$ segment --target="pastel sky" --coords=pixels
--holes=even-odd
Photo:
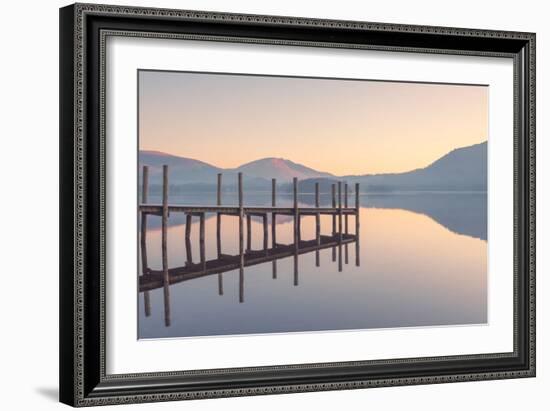
[[[139,71],[139,145],[141,150],[155,150],[203,161],[223,168],[236,167],[247,162],[267,157],[285,158],[318,170],[341,175],[406,171],[425,166],[455,148],[471,145],[488,139],[488,88],[484,86],[303,78],[149,71]]]

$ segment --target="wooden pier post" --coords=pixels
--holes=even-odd
[[[221,258],[222,251],[221,244],[221,213],[217,211],[216,216],[216,231],[217,251],[217,255],[218,259]],[[220,206],[222,205],[222,173],[217,173],[217,205]],[[219,295],[223,295],[223,274],[219,272],[218,277],[218,291]]]
[[[347,182],[344,182],[344,208],[347,209],[348,207],[348,186]],[[347,242],[344,246],[344,264],[348,265],[349,261],[349,254],[348,245]],[[344,231],[346,235],[349,233],[348,216],[347,212],[344,217]]]
[[[149,270],[148,267],[147,251],[146,246],[147,220],[147,213],[142,212],[141,215],[141,239],[140,237],[141,250],[142,274],[147,274]],[[142,179],[142,204],[147,203],[148,199],[148,166],[143,166]],[[149,291],[144,291],[144,306],[145,316],[147,317],[151,315],[151,308],[150,295]]]
[[[348,209],[348,185],[346,181],[344,184],[344,208]],[[349,257],[348,244],[346,243],[344,247],[344,251],[345,257],[344,263],[347,264],[349,263]],[[349,232],[348,225],[348,215],[346,212],[344,219],[344,228],[346,236]]]
[[[192,215],[187,213],[186,217],[185,238],[186,250],[187,264],[189,265],[193,263],[192,250],[190,237],[191,233],[192,223]]]
[[[272,228],[272,248],[276,248],[276,213],[272,211],[272,222],[271,220]],[[274,177],[272,180],[272,207],[276,207],[276,180]]]
[[[297,244],[299,236],[299,224],[298,219],[299,221],[298,206],[298,180],[295,176],[293,179],[293,200],[294,228],[293,226],[294,234],[294,241],[297,246]]]
[[[244,303],[244,269],[241,267],[239,271],[239,303]]]
[[[338,246],[338,271],[341,272],[343,271],[343,267],[342,250],[342,245],[341,238],[340,238]]]
[[[348,209],[348,185],[346,182],[344,185],[344,208]],[[348,234],[348,215],[346,214],[344,218],[345,218],[345,233]]]
[[[242,303],[244,302],[244,237],[244,228],[243,224],[244,222],[243,193],[243,179],[242,174],[240,171],[238,174],[238,194],[239,216],[239,252],[240,256],[239,279],[239,302]]]
[[[251,229],[251,217],[248,213],[246,216],[247,240],[247,248],[246,246],[247,251],[250,251],[251,249],[252,236]]]
[[[334,184],[333,183],[331,187],[332,191],[332,208],[335,209],[336,207],[336,185]],[[337,215],[333,214],[332,221],[332,234],[335,235],[336,233],[336,216]]]
[[[295,176],[293,179],[293,197],[294,219],[294,280],[294,286],[298,286],[298,262],[299,240],[300,236],[299,231],[299,223],[298,198],[298,180]]]
[[[219,259],[222,253],[221,246],[221,213],[217,211],[216,216],[216,231],[217,249],[217,253]],[[222,191],[222,173],[217,173],[217,206],[221,206],[222,204],[221,189]]]
[[[342,266],[342,183],[340,180],[338,183],[338,236],[339,240],[338,249],[338,271],[342,271],[343,267]]]
[[[262,215],[263,229],[263,248],[267,253],[268,245],[268,217],[267,213],[266,213]]]
[[[344,246],[344,264],[346,264],[346,266],[349,262],[349,251],[347,242]]]
[[[318,211],[315,216],[316,224],[316,241],[318,246],[320,246],[321,242],[320,231],[320,214]],[[319,182],[315,182],[315,207],[318,208],[320,207],[320,193]],[[320,251],[316,249],[316,266],[319,267],[320,265]]]
[[[332,208],[335,209],[336,207],[336,185],[332,184],[331,188],[332,196]],[[332,214],[332,236],[336,236],[336,214]],[[336,249],[334,246],[332,249],[332,262],[336,261]]]
[[[342,184],[339,180],[338,185],[338,233],[341,239],[342,235]]]
[[[359,216],[360,212],[360,187],[359,183],[356,183],[355,186],[355,232],[356,236],[359,234],[360,222]]]
[[[205,243],[205,213],[201,213],[200,216],[200,230],[199,234],[200,252],[200,261],[204,271],[206,268]]]
[[[356,182],[355,187],[355,233],[356,239],[355,243],[356,249],[356,266],[360,266],[360,222],[360,184]]]
[[[163,164],[163,183],[162,206],[162,258],[163,280],[164,302],[164,311],[165,325],[169,327],[171,323],[170,308],[169,276],[168,266],[167,245],[167,234],[168,212],[168,166]]]
[[[295,252],[294,259],[294,281],[293,285],[296,286],[300,285],[299,284],[299,282],[298,275],[299,277],[298,271],[299,273],[298,266],[298,249],[297,247]]]
[[[219,295],[223,295],[223,278],[222,273],[219,273],[218,276],[218,293]]]
[[[275,249],[276,247],[276,213],[272,212],[271,226],[272,232],[272,248]],[[276,207],[276,180],[274,177],[272,180],[272,207]],[[275,279],[277,278],[277,261],[273,259],[272,264],[272,278]]]

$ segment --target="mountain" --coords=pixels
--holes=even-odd
[[[276,178],[280,184],[291,181],[293,177],[304,179],[315,177],[328,177],[332,174],[317,171],[311,168],[293,162],[289,160],[278,158],[266,158],[247,163],[233,169],[223,169],[201,161],[172,155],[156,151],[140,151],[139,156],[140,166],[149,165],[150,180],[151,184],[162,184],[162,165],[169,165],[169,181],[171,185],[184,185],[195,190],[200,184],[204,184],[203,190],[211,190],[210,186],[215,187],[218,173],[223,173],[223,183],[224,189],[232,189],[236,187],[237,173],[242,172],[244,181],[248,189],[269,189],[271,185],[271,179]]]
[[[455,149],[424,168],[418,169],[403,173],[397,173],[341,177],[349,183],[360,182],[362,191],[384,191],[407,190],[434,190],[459,191],[463,190],[480,191],[487,190],[487,141],[470,146]]]
[[[328,173],[318,171],[300,164],[281,158],[264,158],[244,164],[234,170],[234,171],[241,172],[245,175],[253,176],[259,178],[270,179],[275,178],[282,182],[292,180],[294,176],[300,179],[305,179],[317,177],[331,177],[332,175]]]
[[[154,151],[140,151],[139,158],[140,165],[150,165],[150,185],[161,184],[162,168],[164,164],[169,166],[169,185],[177,185],[193,191],[214,191],[218,173],[223,173],[223,190],[236,191],[237,173],[242,172],[246,190],[270,190],[272,177],[277,179],[282,191],[292,191],[291,179],[296,176],[299,180],[299,192],[314,192],[315,183],[319,182],[321,192],[330,192],[331,186],[339,180],[348,182],[350,192],[354,190],[354,183],[360,183],[362,192],[391,191],[487,191],[487,141],[473,146],[457,148],[425,167],[402,173],[373,174],[338,177],[282,158],[265,158],[250,162],[233,169],[223,169],[201,161]]]
[[[162,184],[162,165],[169,165],[169,180],[170,184],[184,184],[189,183],[216,182],[217,174],[224,170],[201,161],[172,155],[156,151],[139,151],[139,162],[140,166],[149,165],[150,180],[152,184]]]

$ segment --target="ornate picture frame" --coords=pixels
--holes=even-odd
[[[76,4],[60,9],[60,312],[60,401],[75,406],[84,406],[360,388],[528,377],[535,377],[535,34],[531,33],[268,16],[86,4]],[[477,353],[462,355],[401,358],[289,364],[228,368],[189,369],[154,372],[111,374],[106,369],[107,346],[106,261],[109,257],[106,236],[110,221],[106,211],[106,158],[110,156],[106,144],[106,92],[108,85],[106,66],[106,42],[109,37],[128,37],[164,39],[186,39],[235,43],[327,48],[458,56],[475,56],[510,59],[513,63],[513,164],[514,173],[508,177],[513,183],[513,278],[513,348],[511,352]]]

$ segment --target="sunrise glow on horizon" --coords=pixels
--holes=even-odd
[[[319,171],[340,175],[402,172],[426,166],[454,149],[479,143],[488,140],[488,87],[477,85],[455,85],[377,81],[257,76],[154,71],[139,71],[139,148],[200,160],[218,167],[231,168],[266,157],[284,158]]]

